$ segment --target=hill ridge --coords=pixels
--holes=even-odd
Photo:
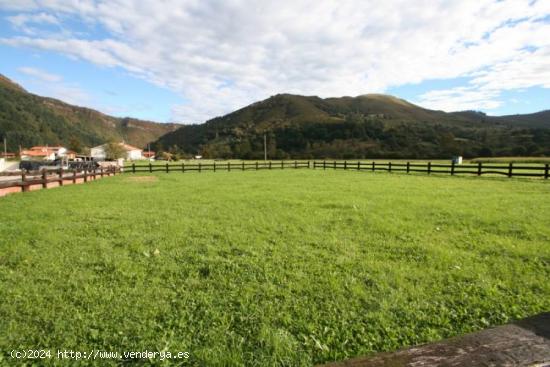
[[[166,150],[182,155],[200,154],[212,158],[239,158],[258,159],[263,157],[263,135],[267,135],[269,156],[273,158],[377,158],[440,158],[459,154],[466,156],[493,155],[517,155],[523,153],[534,155],[550,155],[550,121],[537,114],[508,117],[489,116],[472,111],[448,113],[424,108],[394,96],[381,94],[366,94],[355,97],[334,97],[324,98],[283,93],[279,93],[222,116],[211,119],[202,124],[186,125],[159,138],[153,145],[157,150]],[[543,129],[544,133],[537,132],[535,136],[535,129]]]
[[[130,144],[143,148],[163,135],[176,129],[182,125],[171,123],[161,123],[127,117],[114,117],[88,107],[73,105],[52,97],[43,97],[29,92],[6,76],[0,74],[0,137],[7,137],[9,151],[17,151],[20,146],[25,147],[46,144],[61,144],[81,149],[104,143],[111,140],[125,140]]]

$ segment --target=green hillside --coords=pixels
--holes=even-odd
[[[110,140],[124,140],[128,143],[139,147],[143,147],[168,132],[175,130],[180,125],[174,124],[165,124],[139,120],[130,118],[118,118],[106,115],[91,109],[70,105],[58,100],[38,96],[27,92],[20,86],[0,74],[0,138],[7,137],[9,151],[17,151],[19,146],[26,147],[45,144],[54,145],[70,145],[83,147],[89,147],[103,143]]]
[[[460,154],[467,157],[477,156],[550,155],[550,120],[545,117],[548,113],[499,117],[493,117],[474,111],[450,113],[425,109],[395,97],[377,94],[371,94],[354,97],[328,98],[310,97],[286,94],[281,94],[253,104],[222,117],[218,117],[199,125],[186,125],[161,137],[153,146],[158,150],[165,150],[186,155],[199,154],[211,158],[231,158],[257,159],[263,157],[263,135],[267,137],[268,156],[275,159],[288,158],[375,158],[379,157],[396,158],[437,158]]]

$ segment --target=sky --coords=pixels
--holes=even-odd
[[[115,116],[128,116],[162,122],[200,123],[279,93],[288,93],[326,97],[353,96],[371,93],[384,93],[394,95],[426,108],[448,111],[477,110],[493,115],[528,113],[550,109],[550,0],[514,0],[376,0],[280,0],[276,1],[202,0],[16,0],[0,0],[0,72],[33,93],[60,99],[69,103],[90,107]]]

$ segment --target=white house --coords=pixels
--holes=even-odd
[[[54,160],[59,157],[63,157],[67,151],[66,147],[56,146],[51,147],[49,146],[35,146],[31,148],[20,152],[20,156],[22,160],[32,159]]]
[[[126,159],[131,160],[136,160],[143,159],[142,153],[142,149],[137,148],[133,146],[123,143],[118,143],[126,153]],[[105,149],[106,151],[107,144],[102,145],[91,148],[90,155],[94,158],[99,160],[103,160],[106,158],[106,154]]]

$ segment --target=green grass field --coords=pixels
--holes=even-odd
[[[412,175],[326,170],[265,171],[190,173],[126,174],[90,183],[3,197],[0,202],[0,364],[13,365],[9,350],[46,348],[53,349],[124,351],[188,351],[191,358],[173,364],[212,366],[303,366],[384,351],[457,335],[550,310],[550,183],[540,180]],[[95,360],[96,365],[116,364],[107,360]],[[158,359],[142,362],[162,364]]]

